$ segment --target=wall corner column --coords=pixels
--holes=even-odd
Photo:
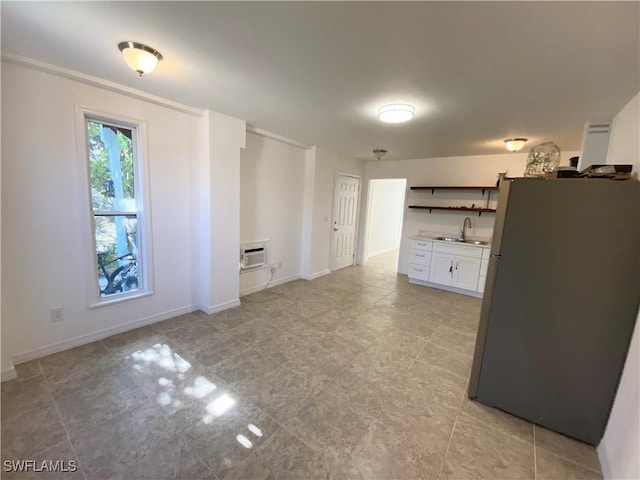
[[[246,122],[241,120],[212,111],[206,111],[205,117],[207,141],[200,170],[200,220],[200,308],[209,314],[239,305],[239,254],[240,232],[240,150],[246,147]]]
[[[313,229],[314,199],[314,190],[317,148],[314,146],[305,151],[305,159],[303,201],[302,235],[301,248],[301,277],[307,279],[311,277],[312,273]]]

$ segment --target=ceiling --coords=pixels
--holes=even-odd
[[[628,2],[24,2],[1,2],[2,50],[89,74],[189,105],[211,109],[246,120],[251,125],[311,145],[324,147],[346,156],[371,160],[373,148],[386,148],[390,159],[505,153],[503,139],[516,136],[529,137],[528,147],[549,137],[564,150],[580,150],[585,121],[611,119],[640,89],[640,2]],[[160,51],[165,56],[155,72],[140,79],[125,63],[116,45],[123,40],[142,42]],[[376,119],[376,108],[388,103],[409,103],[416,106],[416,119],[406,124],[383,124]]]

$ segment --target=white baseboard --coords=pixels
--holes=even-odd
[[[301,275],[301,278],[305,280],[313,280],[321,277],[331,273],[332,272],[328,269],[309,275],[304,275],[306,274]]]
[[[240,295],[246,295],[257,292],[262,290],[266,287],[270,288],[299,279],[302,277],[296,274],[290,276],[279,279],[268,283],[266,282],[262,284],[252,287],[246,288],[240,291]]]
[[[3,369],[0,373],[0,381],[2,382],[13,379],[17,378],[17,374],[15,369],[12,365],[10,368]]]
[[[424,281],[417,279],[413,278],[409,278],[409,283],[414,284],[430,287],[451,292],[479,298],[483,298],[483,293],[478,292],[469,290],[462,289],[450,286]]]
[[[166,311],[112,327],[47,345],[11,356],[14,364],[18,364],[22,363],[56,353],[99,340],[140,327],[148,325],[180,315],[193,312],[199,308],[196,304]]]
[[[208,314],[211,314],[239,306],[241,303],[239,299],[235,299],[233,300],[214,305],[210,306],[200,305],[197,307],[202,311]]]

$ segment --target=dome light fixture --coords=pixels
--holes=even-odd
[[[401,123],[413,119],[415,112],[415,107],[407,104],[391,104],[380,107],[378,110],[378,116],[379,120],[389,123]]]
[[[511,138],[513,139],[508,139],[504,140],[505,145],[507,149],[513,153],[518,151],[521,150],[528,139],[526,138]]]
[[[126,41],[119,43],[118,48],[122,53],[128,65],[141,77],[145,74],[151,73],[155,69],[158,62],[163,59],[162,55],[156,50],[143,44],[131,41]]]

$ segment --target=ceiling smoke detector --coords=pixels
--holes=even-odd
[[[374,149],[373,152],[374,156],[378,159],[376,160],[381,160],[387,152],[387,150],[383,149]]]

